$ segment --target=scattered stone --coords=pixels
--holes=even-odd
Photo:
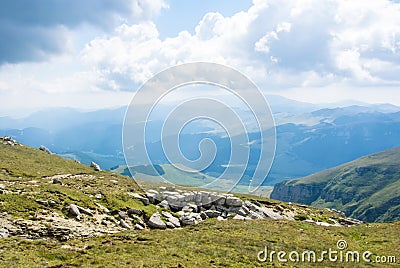
[[[0,238],[8,238],[9,236],[9,231],[7,229],[3,228],[1,228],[0,231]]]
[[[79,219],[81,215],[80,211],[76,205],[72,204],[70,204],[69,207],[69,211],[71,215]]]
[[[90,164],[90,168],[91,167],[96,171],[101,171],[101,170],[100,166],[96,163],[92,161]]]
[[[219,221],[223,221],[227,220],[227,219],[221,216],[218,216],[217,219]]]
[[[98,193],[100,194],[96,194],[95,197],[97,199],[102,199],[102,194]]]
[[[124,221],[124,219],[121,219],[120,222],[120,226],[126,229],[131,229],[131,226]]]
[[[132,192],[128,193],[131,197],[141,200],[143,204],[147,206],[148,204],[149,206],[149,199],[146,197],[144,197],[136,193],[130,193]]]
[[[42,144],[39,148],[39,150],[46,152],[48,154],[53,154],[48,148],[43,145]]]
[[[79,210],[81,212],[87,215],[92,216],[93,216],[93,214],[90,209],[86,209],[82,207],[76,205],[76,206]]]
[[[61,184],[62,186],[62,180],[58,178],[54,178],[53,180],[53,184]]]
[[[49,202],[46,200],[36,200],[36,202],[42,205],[47,206],[49,205]]]
[[[100,209],[101,210],[106,213],[109,213],[110,212],[109,209],[108,209],[102,205],[98,203],[95,203],[95,205],[97,205]]]
[[[175,225],[174,224],[170,222],[166,222],[166,227],[171,229],[175,228]]]
[[[206,213],[204,211],[199,214],[202,220],[206,220],[208,218]]]
[[[171,214],[168,212],[164,211],[163,210],[162,215],[167,218],[170,223],[173,224],[174,227],[181,227],[181,225],[179,219],[175,217]]]
[[[135,224],[134,227],[134,229],[140,230],[144,230],[145,228],[142,226],[138,224]]]
[[[147,223],[150,227],[158,229],[166,229],[166,224],[162,221],[161,216],[159,213],[154,213],[150,218]]]
[[[189,214],[190,215],[185,215],[181,216],[180,221],[182,226],[191,225],[196,225],[198,224],[198,220],[197,222],[196,218]]]
[[[167,200],[164,200],[160,202],[159,206],[160,206],[168,210],[170,209],[170,208],[169,204]]]
[[[57,202],[53,200],[51,200],[47,203],[52,207],[53,207],[57,205]]]
[[[215,218],[221,215],[221,212],[220,211],[212,210],[208,210],[204,211],[204,212],[208,218]]]
[[[241,207],[243,203],[241,199],[237,197],[227,197],[226,200],[226,205],[229,207]]]
[[[127,216],[127,214],[125,212],[121,211],[120,212],[119,210],[118,215],[121,219],[126,220]]]
[[[142,219],[135,215],[131,215],[132,219],[142,226],[143,226],[144,228],[145,224]]]
[[[131,216],[134,214],[140,216],[143,214],[143,211],[133,208],[129,208],[131,209],[128,209],[127,214]]]

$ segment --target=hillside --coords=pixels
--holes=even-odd
[[[348,216],[360,219],[369,222],[379,222],[400,220],[400,146],[380,153],[369,155],[331,169],[327,170],[299,179],[289,180],[276,184],[270,198],[286,201],[296,202],[321,207],[334,208],[343,211]]]
[[[231,267],[288,266],[275,258],[264,263],[257,259],[258,253],[266,248],[270,250],[303,252],[311,249],[318,252],[332,248],[336,249],[338,240],[345,240],[349,249],[362,252],[372,251],[371,261],[378,261],[377,257],[387,256],[386,262],[400,263],[399,223],[364,224],[327,209],[321,209],[246,195],[235,195],[204,191],[191,187],[181,187],[157,183],[146,183],[154,189],[143,192],[132,178],[104,171],[96,171],[89,167],[34,148],[26,146],[7,138],[0,141],[0,267]],[[298,267],[336,267],[336,263],[325,259],[317,263],[301,262],[288,262]],[[355,262],[342,262],[341,267],[353,267]]]

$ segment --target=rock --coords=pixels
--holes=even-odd
[[[224,221],[227,219],[221,216],[218,216],[217,219],[219,221]]]
[[[168,219],[168,221],[174,225],[174,227],[181,227],[181,225],[179,219],[175,217],[171,214],[168,212],[163,211],[162,214],[162,215]]]
[[[134,227],[134,229],[140,230],[144,230],[145,228],[142,226],[138,224],[135,224]]]
[[[176,227],[175,226],[174,224],[170,222],[166,222],[167,229],[168,228],[172,229]]]
[[[193,217],[189,215],[187,216],[185,215],[181,217],[180,221],[182,225],[183,226],[190,225],[194,225],[198,224],[198,221]]]
[[[266,217],[274,219],[275,220],[279,220],[287,218],[285,217],[284,217],[278,213],[274,211],[273,210],[273,209],[265,207],[261,207],[260,206],[259,211],[263,213]]]
[[[140,216],[143,214],[143,211],[133,208],[129,208],[131,209],[128,209],[127,214],[131,216],[133,214]]]
[[[204,211],[204,212],[208,218],[215,218],[221,215],[221,212],[214,210],[208,210]]]
[[[119,210],[118,215],[121,219],[126,220],[127,216],[127,214],[125,212],[121,211],[120,212]]]
[[[232,218],[234,220],[253,220],[249,217],[245,217],[240,215],[237,215]]]
[[[93,216],[93,213],[88,209],[86,209],[82,207],[76,205],[76,206],[79,210],[81,212],[90,216]]]
[[[231,207],[241,207],[243,203],[241,199],[237,197],[227,197],[225,202],[226,204],[226,206]]]
[[[136,193],[130,193],[132,192],[128,193],[131,197],[141,200],[143,204],[147,206],[148,204],[149,206],[149,199],[146,197],[144,197]]]
[[[36,202],[42,205],[47,206],[49,205],[49,202],[46,200],[36,200]]]
[[[79,219],[81,215],[80,211],[76,205],[72,204],[70,204],[69,207],[69,211],[71,215]]]
[[[51,200],[47,203],[52,207],[53,207],[57,205],[57,202],[53,200]]]
[[[164,200],[160,202],[159,206],[160,206],[168,210],[170,210],[170,208],[169,204],[167,200]]]
[[[160,229],[166,229],[166,224],[162,221],[161,216],[159,213],[154,213],[150,218],[147,223],[150,227]]]
[[[9,231],[7,229],[3,228],[1,228],[0,231],[0,238],[8,238],[9,236]]]
[[[120,226],[126,229],[131,229],[131,226],[128,224],[122,219],[120,221]]]
[[[201,212],[200,215],[200,216],[202,220],[206,220],[208,218],[206,213],[205,212]]]
[[[43,145],[42,144],[39,148],[39,150],[43,151],[49,154],[53,154],[50,150]]]
[[[100,194],[96,194],[95,197],[97,199],[102,199],[102,194],[98,193]]]
[[[62,180],[57,178],[54,178],[53,180],[53,184],[62,184]]]
[[[145,224],[142,219],[135,215],[131,215],[132,219],[139,224],[144,227],[145,225]]]
[[[100,166],[96,163],[92,161],[90,164],[90,168],[91,167],[96,171],[101,171],[101,170]]]
[[[98,203],[95,203],[95,205],[97,205],[100,209],[101,210],[106,213],[109,213],[109,210],[105,207],[102,205]]]

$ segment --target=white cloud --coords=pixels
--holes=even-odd
[[[252,7],[226,18],[218,12],[207,13],[199,22],[193,33],[188,29],[171,38],[161,39],[155,22],[148,19],[169,7],[164,0],[146,1],[132,0],[132,11],[135,16],[141,16],[145,19],[133,23],[124,17],[119,20],[124,23],[115,28],[113,32],[103,33],[90,41],[77,53],[66,56],[68,63],[55,57],[42,64],[20,64],[15,67],[3,67],[0,71],[0,95],[10,90],[22,92],[29,90],[44,92],[103,92],[133,91],[154,74],[170,66],[180,63],[198,61],[208,61],[227,64],[240,70],[256,82],[261,88],[271,92],[287,94],[306,100],[308,95],[310,100],[340,100],[340,98],[365,98],[382,100],[385,95],[388,102],[395,102],[396,87],[400,85],[400,10],[400,4],[385,0],[361,1],[330,0],[326,1],[310,0],[293,1],[289,0],[254,0]],[[362,96],[362,90],[375,97]],[[310,91],[319,91],[313,95]]]

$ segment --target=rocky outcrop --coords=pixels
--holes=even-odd
[[[273,190],[270,196],[270,198],[287,202],[294,202],[304,204],[310,204],[316,200],[320,196],[325,185],[323,184],[295,184],[294,181],[283,181],[275,185]]]
[[[90,163],[90,167],[91,167],[96,171],[101,171],[101,169],[100,165],[96,164],[98,163],[92,162]]]
[[[43,145],[42,144],[39,148],[39,150],[40,150],[47,153],[48,154],[53,154],[48,148]]]

